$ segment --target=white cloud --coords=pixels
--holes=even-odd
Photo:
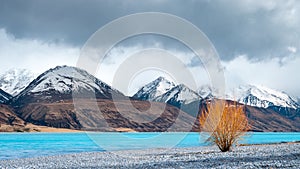
[[[293,96],[300,96],[300,81],[298,80],[297,73],[299,72],[300,58],[295,56],[297,51],[295,47],[291,46],[287,49],[291,52],[291,55],[284,57],[253,61],[246,56],[248,55],[241,55],[230,61],[222,61],[222,65],[224,66],[225,70],[224,69],[227,90],[246,84],[261,85],[269,87],[277,90],[284,91]],[[142,50],[143,46],[136,46],[132,47],[124,47],[114,48],[101,66],[96,75],[109,84],[112,84],[114,75],[122,63],[126,61],[129,57]],[[128,94],[133,94],[142,86],[160,76],[167,76],[169,75],[159,71],[151,71],[147,70],[132,79],[132,83],[128,86],[129,90]],[[203,66],[198,64],[198,66],[188,66],[187,70],[191,71],[196,81],[196,86],[199,86],[212,83],[208,73]],[[185,65],[189,65],[193,60],[194,56],[192,53],[170,50],[168,52],[180,59]],[[177,83],[185,83],[190,85],[183,80]],[[164,58],[163,53],[160,57]],[[149,55],[149,59],[151,59],[151,55]],[[172,79],[172,75],[168,77]],[[188,86],[195,90],[192,86]],[[181,72],[181,69],[177,70]]]
[[[0,29],[0,56],[1,60],[0,65],[0,72],[4,72],[6,70],[13,68],[25,68],[30,70],[35,73],[41,73],[46,70],[54,67],[58,65],[68,65],[75,66],[79,54],[80,48],[70,46],[65,44],[48,42],[44,42],[39,40],[31,39],[17,39],[12,35],[7,33],[4,29]]]
[[[286,49],[290,54],[290,56],[265,60],[253,61],[248,59],[247,55],[241,55],[230,61],[223,62],[225,69],[225,77],[228,89],[242,84],[247,84],[262,85],[279,90],[285,91],[289,94],[300,97],[300,89],[299,72],[300,58],[298,54],[297,46],[291,45],[286,47]],[[75,66],[79,55],[80,49],[72,46],[61,43],[44,42],[40,40],[30,39],[17,39],[12,35],[7,33],[4,29],[0,29],[0,72],[3,72],[8,69],[13,68],[25,68],[37,73],[41,73],[50,68],[60,65],[68,65]],[[99,69],[97,76],[106,83],[111,84],[115,73],[120,65],[130,56],[143,49],[143,46],[131,46],[133,47],[119,48],[114,48]],[[129,86],[131,94],[143,85],[153,80],[160,75],[161,72],[153,71],[145,71],[145,77],[140,76],[132,80],[132,84]],[[194,76],[197,86],[204,84],[210,83],[209,76],[204,68],[200,65],[196,66],[187,66]],[[171,54],[176,56],[180,61],[186,65],[191,65],[191,62],[196,62],[193,60],[194,56],[192,53],[173,50],[166,50]],[[155,48],[161,48],[160,44],[156,44]],[[185,83],[183,80],[178,83]],[[178,68],[179,73],[182,70]],[[160,57],[164,57],[162,54]]]
[[[157,77],[162,76],[169,78],[178,83],[183,83],[195,90],[202,84],[206,84],[210,82],[209,76],[204,68],[201,64],[201,61],[196,59],[194,54],[190,52],[185,52],[178,50],[173,49],[169,50],[163,49],[162,45],[156,44],[153,48],[145,47],[141,45],[126,47],[121,46],[113,48],[108,54],[107,56],[99,66],[96,76],[107,83],[112,85],[115,77],[118,72],[118,69],[124,64],[131,64],[126,72],[127,74],[131,68],[130,66],[141,66],[146,62],[155,59],[158,67],[151,67],[140,72],[136,72],[135,77],[131,77],[131,84],[129,84],[128,88],[124,90],[119,89],[124,93],[130,95],[134,94],[139,88],[148,83],[156,79]],[[171,69],[167,70],[159,69],[159,63],[162,63],[162,67],[170,65]],[[131,57],[137,57],[134,59],[134,63],[127,61],[133,58]],[[180,62],[182,65],[181,67],[175,64]],[[144,58],[143,60],[139,60],[138,57]],[[193,77],[189,78],[188,74],[189,74]],[[196,62],[195,64],[191,62]]]
[[[292,53],[296,53],[297,52],[297,48],[293,46],[289,46],[288,45],[287,50]]]
[[[236,58],[228,62],[222,62],[225,67],[225,72],[226,82],[229,88],[237,87],[242,84],[248,84],[261,85],[265,86],[282,91],[284,91],[291,95],[300,97],[300,84],[299,77],[298,72],[299,74],[300,57],[295,57],[275,58],[267,60],[256,62],[250,61],[245,55],[241,55]]]
[[[0,65],[0,73],[12,68],[25,68],[37,74],[39,74],[58,65],[64,65],[75,66],[79,55],[80,49],[72,46],[60,43],[45,42],[40,40],[32,39],[18,39],[4,30],[6,29],[0,29],[0,56],[1,60]],[[111,85],[115,74],[121,64],[128,58],[137,53],[147,49],[141,45],[129,47],[114,47],[112,50],[100,65],[98,72],[96,75],[98,78]],[[164,51],[174,56],[187,67],[175,68],[179,73],[184,69],[189,69],[195,77],[197,85],[203,82],[205,71],[201,66],[195,66],[191,68],[189,66],[194,58],[194,54],[177,50],[166,50]],[[165,76],[172,80],[172,74],[165,73],[155,70],[148,70],[137,76],[136,79],[132,79],[132,83],[129,87],[129,94],[132,94],[142,86],[160,76]],[[162,52],[157,58],[166,64],[170,63],[170,60],[166,61]],[[156,50],[164,50],[160,43],[156,43],[152,48]],[[184,76],[182,76],[180,83],[190,84],[188,82],[184,82]],[[152,55],[146,52],[146,53],[151,61]],[[200,74],[202,76],[196,76]]]

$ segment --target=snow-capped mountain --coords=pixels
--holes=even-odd
[[[169,102],[183,104],[188,104],[194,101],[196,101],[202,99],[200,95],[199,95],[194,91],[189,88],[183,84],[181,84],[174,87],[170,90],[163,94],[155,98],[154,101],[160,102],[171,103]]]
[[[160,77],[155,80],[149,83],[140,89],[133,97],[140,100],[146,100],[160,102],[169,103],[177,106],[183,104],[188,104],[194,101],[202,99],[202,97],[198,94],[183,84],[177,85],[176,85],[172,82],[168,81],[165,77]]]
[[[113,89],[108,85],[98,79],[84,70],[75,67],[63,66],[58,66],[45,72],[39,76],[34,80],[18,95],[12,100],[17,101],[21,101],[25,100],[30,101],[38,101],[42,100],[53,101],[58,101],[62,99],[72,99],[72,93],[74,93],[79,97],[91,96],[94,92],[97,98],[112,98],[112,95],[117,96],[123,96],[123,94],[117,90]]]
[[[0,90],[0,103],[4,103],[11,99],[12,97],[12,96],[1,89]]]
[[[211,99],[215,97],[215,92],[216,90],[212,87],[208,85],[203,85],[203,87],[202,85],[198,91],[198,95],[199,95],[204,99]]]
[[[18,94],[29,85],[29,84],[35,77],[34,73],[31,72],[31,71],[24,69],[11,69],[7,71],[0,75],[0,88],[6,92],[12,95],[12,96],[16,96]]]
[[[291,97],[285,93],[281,92],[262,86],[246,85],[248,86],[241,86],[230,93],[228,94],[226,99],[233,100],[235,100],[241,103],[252,106],[259,107],[268,108],[266,107],[275,106],[286,107],[295,109],[300,108],[300,107],[296,100]]]
[[[148,100],[152,101],[159,96],[160,96],[171,90],[175,85],[174,83],[169,81],[165,78],[164,77],[160,77],[155,80],[149,83],[143,87],[134,95],[133,94],[133,98],[136,98],[140,100]]]

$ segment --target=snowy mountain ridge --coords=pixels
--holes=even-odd
[[[291,108],[295,109],[300,108],[300,106],[295,99],[283,92],[278,91],[268,88],[264,86],[246,85],[242,85],[237,88],[231,90],[231,91],[227,92],[225,96],[221,97],[216,97],[214,93],[214,89],[208,86],[199,89],[198,93],[202,96],[203,95],[208,95],[210,99],[211,98],[217,98],[231,100],[236,101],[243,104],[252,106],[266,108],[272,106],[278,106]]]
[[[159,78],[149,83],[140,89],[133,97],[138,99],[145,100],[161,102],[168,102],[171,100],[175,102],[187,104],[198,99],[211,99],[216,98],[236,101],[243,104],[252,106],[256,107],[267,108],[271,106],[277,106],[289,108],[296,109],[300,108],[300,105],[297,100],[283,92],[277,91],[263,86],[247,85],[241,86],[226,93],[221,96],[216,96],[217,90],[212,87],[208,85],[203,86],[196,92],[190,89],[186,86],[182,84],[176,86],[171,82],[160,76]],[[160,85],[161,83],[170,85]]]
[[[4,91],[12,95],[12,96],[16,96],[18,94],[27,87],[32,80],[34,80],[35,76],[31,71],[24,69],[11,69],[5,72],[0,75],[0,88]]]
[[[228,99],[232,100],[236,100],[241,103],[252,106],[266,108],[272,106],[276,106],[287,107],[295,109],[300,108],[300,107],[296,100],[294,99],[290,96],[283,92],[280,92],[263,86],[245,85],[246,86],[241,86],[238,88],[232,91],[230,95],[228,95]]]

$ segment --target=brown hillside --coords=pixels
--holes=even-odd
[[[13,109],[8,106],[9,105],[0,104],[0,125],[9,125],[24,126],[25,124],[25,122],[21,119],[14,113]]]
[[[163,103],[153,103],[150,110],[150,103],[146,101],[142,101],[132,100],[131,102],[121,101],[114,101],[106,99],[98,99],[97,103],[87,100],[80,100],[77,104],[76,109],[71,101],[60,103],[30,103],[23,107],[19,112],[21,117],[28,122],[38,125],[63,128],[88,130],[103,131],[116,131],[117,129],[124,128],[130,129],[136,131],[190,131],[193,123],[195,119],[193,117],[173,106],[167,105]]]

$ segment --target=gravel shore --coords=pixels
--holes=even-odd
[[[32,158],[11,160],[0,160],[0,168],[46,168],[295,168],[299,169],[300,165],[300,143],[282,143],[284,144],[260,145],[254,145],[234,147],[233,151],[225,153],[220,152],[215,146],[188,148],[160,149],[137,150],[106,152],[81,153],[64,155]]]

